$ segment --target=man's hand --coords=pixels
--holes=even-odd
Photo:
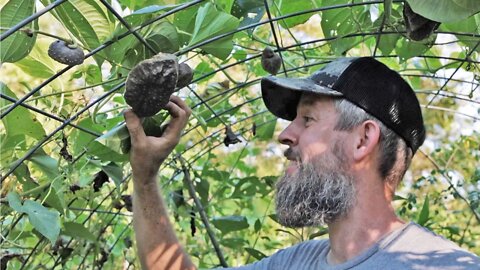
[[[186,125],[191,112],[190,108],[178,97],[172,96],[166,107],[170,114],[171,119],[161,137],[146,136],[142,126],[141,120],[132,110],[126,111],[124,115],[131,139],[130,162],[132,167],[134,188],[133,201],[133,222],[136,238],[139,258],[143,269],[167,270],[176,270],[195,269],[194,265],[179,243],[169,219],[167,210],[160,194],[156,180],[159,167],[179,142],[182,131]]]
[[[180,140],[181,133],[185,126],[191,113],[190,109],[183,100],[175,96],[171,96],[166,108],[171,115],[171,119],[161,137],[146,136],[142,126],[141,119],[131,110],[126,111],[124,115],[131,139],[131,145],[130,160],[135,180],[139,181],[152,178],[157,172],[161,164],[173,150]]]

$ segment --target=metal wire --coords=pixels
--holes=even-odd
[[[188,3],[177,8],[175,8],[143,24],[125,32],[114,39],[107,41],[89,53],[85,55],[85,59],[90,57],[109,46],[115,42],[124,38],[133,32],[137,31],[147,26],[176,12],[205,1],[206,0],[197,0]],[[2,119],[16,107],[21,103],[22,103],[31,96],[40,90],[49,83],[73,67],[74,66],[67,66],[59,72],[48,79],[35,88],[26,95],[20,99],[8,109],[0,115],[0,119]]]
[[[288,77],[287,71],[286,70],[284,61],[282,56],[281,47],[278,41],[275,28],[273,24],[272,17],[269,8],[269,4],[268,6],[267,0],[264,0],[264,4],[270,26],[274,39],[277,49],[277,53],[278,53],[281,59],[281,61],[285,77]]]
[[[478,41],[474,47],[470,49],[470,51],[466,56],[461,62],[462,64],[459,65],[451,75],[449,79],[449,80],[447,80],[432,98],[428,103],[426,106],[426,108],[428,108],[436,98],[440,92],[440,91],[444,90],[444,89],[447,85],[450,79],[452,79],[459,70],[463,64],[464,63],[468,61],[468,62],[472,62],[470,59],[470,57],[480,45],[480,41]]]
[[[118,14],[110,4],[105,0],[100,0],[106,7],[121,23],[123,25],[137,38],[140,42],[154,54],[158,53],[157,52],[148,42],[146,42],[144,38],[136,31],[132,31],[132,29],[130,25],[122,16]]]
[[[62,122],[66,121],[66,119],[61,118],[57,116],[43,111],[27,104],[22,103],[19,105],[35,112],[43,115],[53,119],[57,121]],[[68,123],[68,125],[75,128],[94,136],[98,137],[102,135],[94,131],[89,130],[80,126],[70,123]],[[13,103],[17,101],[16,99],[10,97],[0,93],[0,97],[9,101]]]
[[[104,94],[96,100],[92,102],[79,111],[72,117],[64,121],[62,125],[61,125],[48,135],[41,140],[34,146],[30,148],[24,156],[13,163],[9,170],[5,174],[1,176],[1,182],[5,179],[21,164],[27,159],[47,141],[71,122],[84,112],[100,101],[119,89],[124,86],[125,83],[121,83]]]
[[[0,42],[7,38],[14,33],[19,30],[26,25],[38,18],[45,13],[53,9],[67,0],[58,0],[48,5],[43,9],[26,18],[13,27],[6,31],[1,35],[0,36]]]

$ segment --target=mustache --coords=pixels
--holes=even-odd
[[[299,152],[291,148],[288,148],[288,149],[284,151],[284,155],[287,159],[291,160],[295,160],[301,162],[301,157]]]

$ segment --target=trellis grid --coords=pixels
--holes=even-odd
[[[245,76],[242,81],[231,78],[228,72],[260,61],[262,47],[271,46],[282,59],[282,67],[279,76],[291,77],[302,76],[339,56],[334,54],[313,60],[305,55],[342,39],[359,38],[363,41],[375,37],[372,56],[380,60],[398,62],[401,57],[397,54],[379,55],[379,46],[383,38],[395,35],[406,36],[405,29],[385,30],[386,19],[381,20],[379,27],[374,31],[358,31],[342,35],[327,37],[320,35],[310,40],[284,45],[289,40],[298,40],[291,31],[286,31],[284,24],[286,20],[300,16],[359,7],[369,9],[376,6],[378,10],[388,1],[352,1],[348,3],[317,7],[280,15],[275,1],[264,0],[261,8],[265,13],[260,20],[208,38],[192,45],[182,47],[174,54],[187,63],[201,63],[205,46],[250,31],[262,31],[269,34],[266,41],[251,35],[255,47],[247,47],[234,39],[233,49],[245,49],[250,52],[242,59],[229,58],[207,72],[198,73],[190,85],[180,92],[186,99],[194,113],[198,110],[208,111],[207,117],[191,122],[182,135],[190,140],[160,170],[172,172],[163,182],[164,188],[183,177],[197,211],[202,215],[201,222],[207,228],[211,227],[204,211],[211,205],[204,205],[195,193],[196,177],[190,179],[190,173],[197,170],[199,160],[222,147],[225,128],[232,128],[234,133],[241,138],[242,146],[237,148],[243,151],[255,137],[252,125],[259,129],[278,121],[262,106],[258,84],[261,76]],[[432,59],[441,60],[455,67],[449,74],[443,75],[429,72],[417,73],[406,70],[399,73],[408,80],[418,78],[440,84],[437,89],[415,89],[418,96],[423,97],[425,110],[438,110],[479,121],[480,117],[437,105],[433,103],[443,97],[475,105],[480,104],[480,98],[477,90],[480,84],[478,71],[480,38],[479,32],[456,32],[439,29],[433,34],[470,38],[475,45],[469,47],[465,54],[454,57],[450,55],[434,55],[426,51],[405,61],[400,67],[418,66]],[[2,92],[0,96],[8,105],[1,108],[0,118],[4,119],[20,107],[53,120],[60,124],[9,164],[1,164],[1,182],[16,181],[14,174],[40,150],[68,127],[97,139],[105,133],[80,125],[78,120],[84,118],[96,106],[124,90],[124,76],[113,80],[113,86],[68,117],[64,117],[27,103],[44,88],[77,67],[66,66],[17,99]],[[96,205],[92,203],[89,208],[73,207],[76,197],[67,204],[67,209],[76,213],[76,220],[83,225],[100,220],[109,220],[96,232],[97,241],[105,237],[105,232],[115,230],[117,226],[123,228],[112,243],[104,247],[98,257],[99,247],[73,238],[62,244],[61,250],[80,253],[83,257],[77,269],[86,269],[93,260],[100,269],[120,240],[131,234],[131,215],[104,204],[117,192],[127,192],[131,174],[127,173],[116,188],[112,188]],[[162,20],[166,20],[183,11],[197,8],[210,2],[217,4],[222,1],[197,0],[176,5],[133,27],[113,5],[112,1],[100,0],[100,2],[127,31],[105,41],[97,48],[89,48],[84,60],[98,56],[107,48],[127,37],[134,36],[142,46],[152,54],[160,53],[141,35],[143,30]],[[69,0],[56,0],[8,29],[1,29],[0,43],[6,40],[43,16],[52,12]],[[32,269],[43,263],[34,259],[48,243],[47,238],[39,236],[38,241],[29,248],[29,252],[21,255],[20,269]],[[2,218],[2,237],[0,244],[4,245],[9,243],[10,234],[25,217],[25,213],[18,213],[4,226],[7,217]],[[211,96],[204,95],[204,87],[195,86],[205,84],[212,78],[226,77],[231,83]],[[208,228],[208,236],[214,247],[220,265],[227,266],[227,259],[213,232]],[[44,268],[55,269],[65,263],[65,254],[49,253],[52,261],[46,261]],[[91,155],[88,149],[83,149],[69,162],[70,167]],[[304,62],[301,66],[295,66],[285,60],[301,51]],[[455,82],[470,86],[470,95],[453,92]],[[219,99],[238,101],[225,108],[217,109]],[[480,217],[476,209],[469,204],[469,200],[459,193],[479,223]],[[350,48],[346,55],[367,55],[364,50]],[[473,79],[466,79],[456,75],[468,73]],[[460,48],[465,47],[459,39],[454,42]],[[396,0],[390,3],[401,6],[404,2]],[[90,85],[83,90],[92,89],[98,85]],[[208,127],[215,120],[221,124]],[[49,190],[52,186],[46,185],[43,190]],[[442,46],[433,42],[430,46]],[[467,65],[474,66],[466,71]],[[39,194],[34,200],[40,200]],[[240,94],[242,90],[248,94]]]

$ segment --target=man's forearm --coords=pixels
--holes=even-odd
[[[139,256],[143,269],[156,269],[154,270],[164,269],[177,270],[182,269],[195,269],[193,264],[183,249],[178,240],[169,219],[168,214],[155,179],[149,179],[146,181],[134,181],[133,212],[133,222],[136,235]]]

